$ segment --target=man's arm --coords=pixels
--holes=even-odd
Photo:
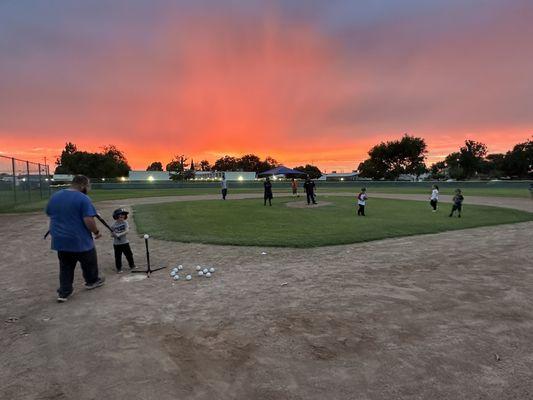
[[[93,233],[96,240],[102,236],[98,229],[95,221],[93,216],[88,216],[83,218],[85,224],[89,231]]]

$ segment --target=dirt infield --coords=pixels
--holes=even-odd
[[[166,269],[147,279],[137,275],[114,275],[112,248],[109,238],[96,241],[101,268],[107,277],[107,285],[92,291],[82,291],[81,272],[77,271],[74,296],[65,304],[54,303],[57,283],[57,258],[42,238],[48,220],[41,214],[0,216],[2,247],[0,291],[0,399],[321,399],[533,399],[533,311],[533,222],[305,250],[269,248],[218,246],[151,241],[151,255],[153,266],[184,264],[189,271],[197,264],[216,266],[214,278],[172,284]],[[170,198],[148,198],[98,203],[103,216],[119,205],[166,201]],[[493,205],[505,205],[533,211],[533,201],[481,198]],[[143,239],[130,235],[137,263],[144,265]],[[182,196],[179,200],[208,199],[217,196]],[[408,195],[409,199],[424,199],[428,196]]]

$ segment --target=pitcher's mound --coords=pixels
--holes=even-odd
[[[287,208],[288,207],[295,208],[314,208],[331,205],[334,204],[331,202],[321,201],[316,204],[312,204],[308,205],[307,202],[295,201],[294,202],[290,202],[286,203]]]

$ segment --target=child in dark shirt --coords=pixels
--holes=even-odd
[[[448,217],[452,217],[455,211],[459,212],[458,213],[458,217],[460,218],[461,217],[462,205],[464,198],[460,189],[455,189],[455,194],[453,198],[453,204],[452,209]]]

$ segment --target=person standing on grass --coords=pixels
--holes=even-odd
[[[226,199],[228,187],[227,186],[227,181],[225,175],[226,174],[223,174],[222,179],[221,185],[222,199],[224,200]]]
[[[448,217],[452,217],[455,211],[459,212],[458,213],[458,217],[461,218],[462,204],[464,200],[464,198],[460,189],[455,189],[455,194],[453,198],[453,204],[452,209]]]
[[[357,215],[360,216],[365,216],[365,209],[366,201],[368,197],[366,193],[366,188],[362,188],[360,193],[359,193],[357,197],[358,203],[358,208]]]
[[[310,205],[312,201],[312,204],[317,204],[314,193],[316,185],[315,184],[310,178],[311,177],[307,176],[303,186],[306,193],[307,200],[307,204]]]
[[[266,206],[266,203],[268,199],[268,201],[270,206],[272,206],[272,200],[273,196],[272,189],[272,184],[269,177],[268,176],[264,182],[264,206]]]
[[[291,182],[291,186],[293,197],[295,196],[299,197],[298,190],[298,184],[294,177],[293,179],[292,177]]]
[[[437,185],[433,185],[432,188],[432,192],[430,198],[430,204],[433,210],[431,211],[435,212],[437,211],[438,202],[439,190],[439,189]]]
[[[99,276],[97,257],[93,236],[95,240],[101,237],[94,218],[97,213],[87,193],[90,188],[90,181],[86,176],[78,175],[73,178],[70,188],[58,191],[51,196],[46,208],[46,213],[50,219],[51,248],[57,252],[59,261],[59,276],[60,286],[57,292],[57,302],[65,302],[73,291],[74,271],[77,263],[80,262],[86,289],[94,289],[104,284],[105,278]]]
[[[113,239],[113,244],[115,259],[115,264],[117,273],[122,273],[122,254],[124,254],[128,262],[130,270],[132,270],[136,268],[134,261],[132,252],[127,235],[129,231],[129,225],[127,221],[129,212],[121,208],[115,210],[113,213],[113,218],[115,222],[111,227],[113,231],[112,235]]]

